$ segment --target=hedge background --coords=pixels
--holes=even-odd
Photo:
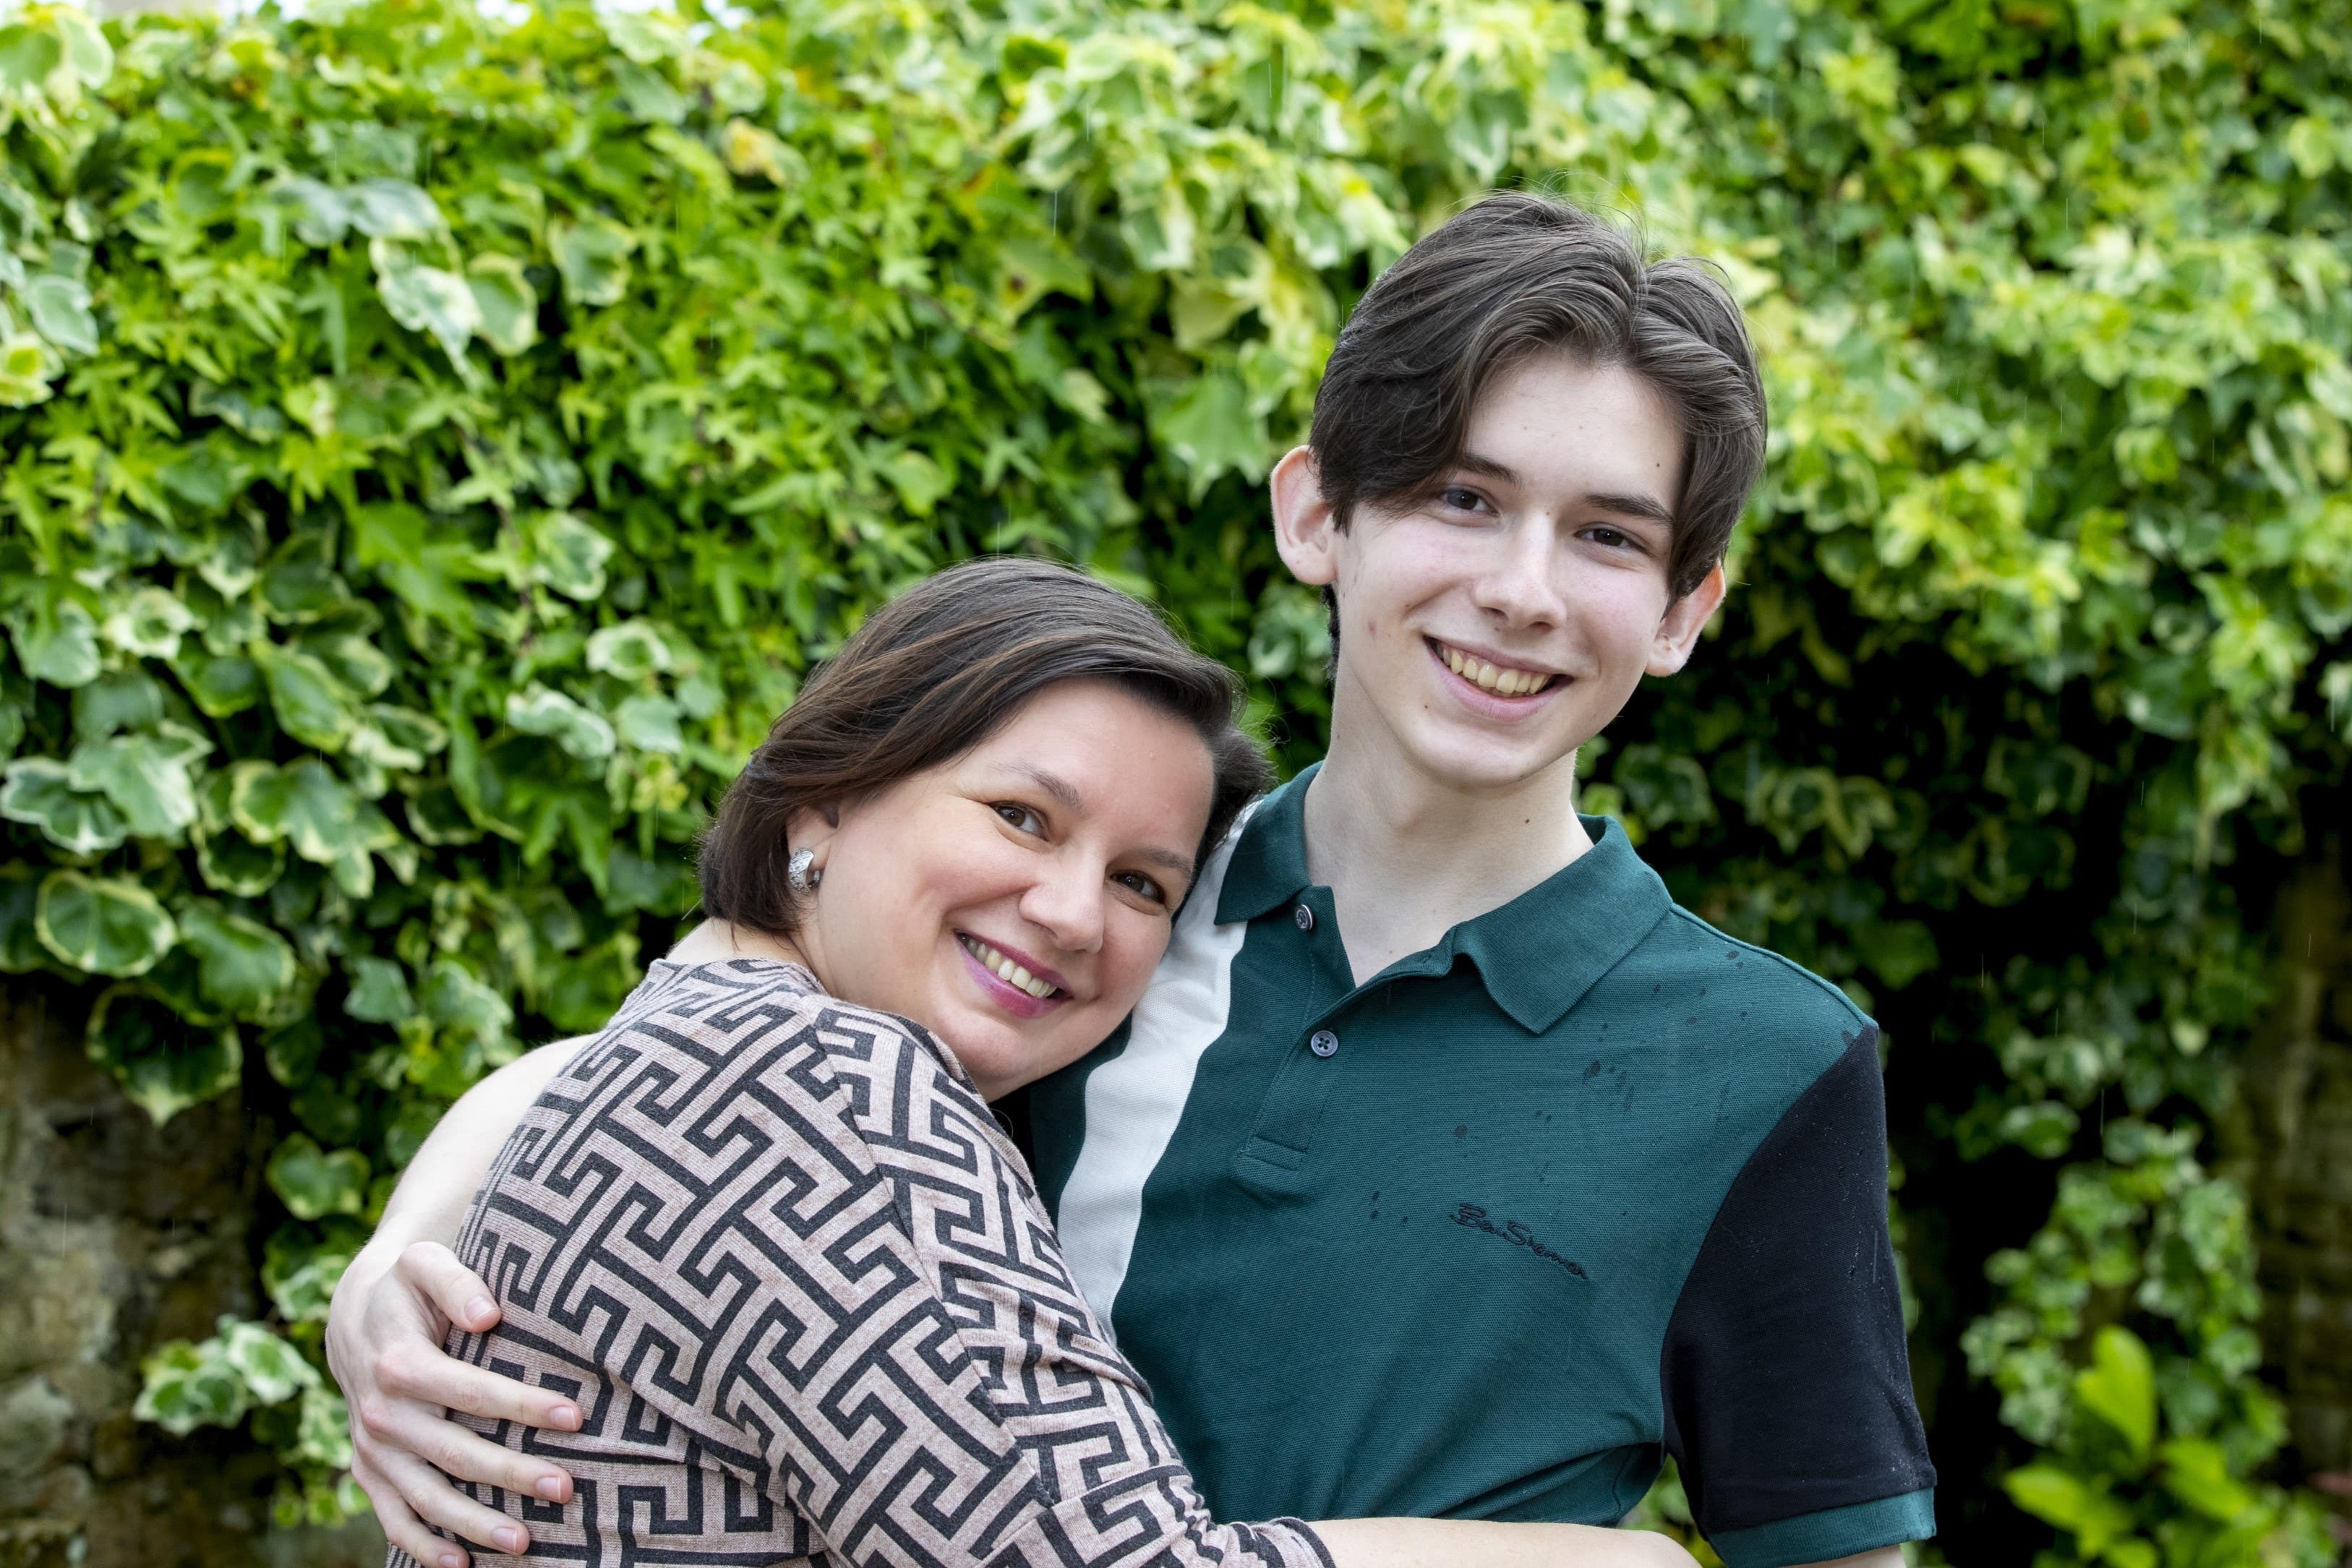
[[[1717,260],[1750,308],[1775,410],[1770,476],[1738,545],[1739,588],[1690,674],[1651,688],[1583,760],[1589,807],[1620,814],[1688,905],[1839,980],[1885,1021],[1916,1369],[1944,1479],[1941,1561],[2192,1568],[2330,1561],[2314,1478],[2352,1469],[2352,993],[2341,867],[2352,698],[2352,49],[2340,9],[2311,0],[787,0],[654,15],[385,0],[221,22],[150,17],[100,28],[63,5],[0,9],[0,959],[28,1085],[73,1036],[152,1121],[148,1225],[174,1228],[173,1118],[236,1113],[217,1182],[247,1286],[112,1323],[84,1356],[144,1364],[133,1430],[49,1354],[64,1223],[37,1171],[70,1126],[22,1099],[0,1129],[0,1252],[29,1290],[0,1319],[0,1562],[121,1538],[114,1479],[205,1456],[243,1518],[328,1521],[355,1500],[317,1344],[328,1291],[397,1170],[450,1098],[527,1042],[596,1025],[677,929],[698,816],[806,669],[895,586],[977,549],[1073,558],[1167,606],[1202,644],[1249,672],[1288,768],[1320,744],[1321,612],[1275,562],[1256,482],[1303,426],[1335,327],[1380,266],[1468,194],[1529,179],[1640,216],[1654,244]]]

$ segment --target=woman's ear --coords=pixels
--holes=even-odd
[[[1719,560],[1698,584],[1667,608],[1654,638],[1646,673],[1656,677],[1677,674],[1685,664],[1701,632],[1727,595],[1727,584],[1723,564]]]
[[[840,830],[841,811],[835,804],[802,808],[792,812],[786,821],[787,845],[793,851],[808,850],[814,853],[813,870],[821,873],[829,856],[831,842]]]
[[[1274,468],[1269,483],[1278,553],[1296,579],[1310,586],[1328,586],[1337,580],[1339,528],[1334,509],[1325,497],[1313,451],[1302,444],[1290,450]]]

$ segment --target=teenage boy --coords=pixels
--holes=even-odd
[[[1763,462],[1764,399],[1737,305],[1691,263],[1647,264],[1626,235],[1559,201],[1507,193],[1475,204],[1416,245],[1365,295],[1328,363],[1310,436],[1272,476],[1274,520],[1285,564],[1331,595],[1337,643],[1329,756],[1256,806],[1202,868],[1152,986],[1129,1023],[1096,1053],[1031,1092],[1038,1172],[1079,1284],[1139,1370],[1219,1518],[1430,1515],[1601,1523],[1622,1516],[1674,1454],[1701,1527],[1732,1568],[1900,1563],[1896,1544],[1933,1534],[1932,1469],[1913,1402],[1885,1207],[1885,1145],[1875,1027],[1831,985],[1678,909],[1614,824],[1573,811],[1574,752],[1616,716],[1643,675],[1677,672],[1724,595],[1724,547]],[[488,1310],[453,1259],[337,1313],[409,1314],[412,1333],[331,1335],[384,1368],[405,1357],[409,1393],[541,1425],[547,1396],[442,1372],[427,1295],[468,1322]],[[436,1440],[412,1416],[374,1440],[386,1460]]]

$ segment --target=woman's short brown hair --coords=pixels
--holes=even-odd
[[[973,560],[939,572],[877,611],[806,683],[728,789],[698,847],[698,868],[703,914],[776,936],[790,936],[801,913],[785,878],[788,821],[803,809],[839,808],[954,758],[986,738],[1029,698],[1063,681],[1095,680],[1118,686],[1192,726],[1211,752],[1215,775],[1212,811],[1195,862],[1220,840],[1245,803],[1271,784],[1271,768],[1239,724],[1244,689],[1232,671],[1191,649],[1141,601],[1071,569],[1034,559]]]

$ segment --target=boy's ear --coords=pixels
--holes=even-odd
[[[1726,596],[1727,584],[1723,566],[1718,561],[1692,591],[1669,606],[1655,634],[1646,672],[1654,677],[1676,674],[1685,666],[1701,632]]]
[[[1337,548],[1339,532],[1332,507],[1325,497],[1312,448],[1303,444],[1291,449],[1274,468],[1269,482],[1278,554],[1298,581],[1312,586],[1329,586],[1338,576]]]

